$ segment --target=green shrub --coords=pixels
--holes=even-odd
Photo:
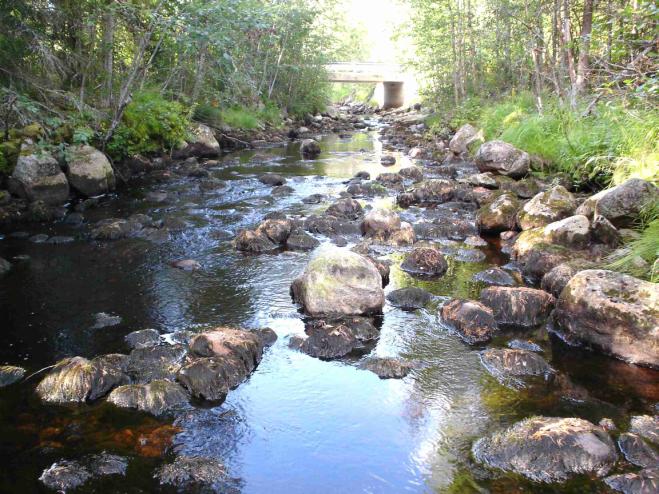
[[[264,124],[275,126],[282,125],[281,112],[273,102],[267,102],[261,110],[253,109],[245,107],[233,107],[223,110],[206,103],[199,104],[195,109],[193,119],[197,121],[219,128],[223,124],[233,128],[249,130],[257,128]]]
[[[178,145],[188,137],[189,119],[181,103],[165,100],[159,93],[151,92],[142,92],[136,96],[126,108],[121,122],[107,148],[108,153],[115,159],[120,159],[137,154],[146,154],[169,150]]]

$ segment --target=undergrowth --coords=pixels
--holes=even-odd
[[[264,126],[265,124],[277,127],[282,124],[281,112],[274,104],[269,102],[259,109],[244,107],[238,107],[220,108],[207,103],[197,105],[194,112],[194,120],[207,124],[214,127],[220,127],[224,125],[235,129],[252,130]]]

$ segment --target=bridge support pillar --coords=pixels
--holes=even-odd
[[[397,108],[402,107],[405,103],[404,82],[390,82],[386,81],[383,82],[384,90],[384,95],[382,107],[385,109]]]

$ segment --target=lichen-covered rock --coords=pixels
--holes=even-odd
[[[107,157],[100,151],[88,145],[70,147],[67,152],[68,176],[69,182],[73,188],[85,196],[89,197],[104,194],[114,190],[116,182],[113,168]]]
[[[278,245],[273,242],[263,233],[250,230],[241,230],[234,241],[235,248],[240,251],[254,253],[259,253],[271,251],[277,249]]]
[[[485,172],[492,171],[513,178],[521,178],[528,173],[530,165],[530,156],[525,152],[519,150],[510,144],[497,140],[485,142],[481,145],[475,157],[475,162],[481,172]]]
[[[373,325],[368,322],[357,319],[353,321],[347,320],[340,320],[336,322],[314,321],[308,324],[305,330],[307,335],[306,339],[293,339],[290,345],[313,357],[324,359],[334,359],[343,357],[353,352],[364,348],[364,343],[375,340],[379,334]]]
[[[585,420],[572,418],[533,417],[522,421],[503,431],[497,432],[490,437],[481,439],[474,444],[472,451],[477,460],[490,466],[518,473],[536,482],[560,482],[578,474],[595,474],[599,476],[606,475],[614,464],[617,458],[615,447],[611,439],[604,430]]]
[[[115,387],[129,381],[125,373],[126,355],[107,355],[89,360],[82,357],[67,358],[57,363],[35,389],[42,400],[52,403],[65,403],[90,401],[102,397]]]
[[[287,219],[266,219],[256,228],[256,233],[264,235],[272,242],[275,244],[281,245],[285,244],[292,231],[293,226],[291,221]]]
[[[0,388],[10,385],[22,379],[26,373],[25,369],[20,367],[8,365],[2,365],[0,368]]]
[[[408,375],[413,368],[412,365],[397,358],[383,357],[371,357],[362,362],[359,367],[363,369],[368,370],[374,373],[381,379],[401,379]]]
[[[350,198],[344,198],[336,201],[326,210],[326,214],[332,216],[345,218],[351,220],[356,220],[362,217],[364,213],[361,204],[357,201]]]
[[[622,359],[635,364],[659,367],[659,285],[641,280],[628,275],[604,270],[586,270],[578,273],[570,280],[558,299],[554,319],[557,325],[569,339],[580,341]]]
[[[498,329],[492,310],[488,307],[478,302],[466,300],[455,299],[444,305],[441,310],[441,318],[447,325],[454,329],[463,340],[470,344],[482,343],[490,340],[492,336]]]
[[[176,487],[178,489],[184,489],[188,492],[197,492],[201,486],[203,492],[203,488],[207,488],[212,487],[226,479],[227,475],[226,471],[223,465],[216,460],[197,456],[178,456],[173,463],[164,465],[156,472],[155,476],[159,481],[161,485],[168,485]]]
[[[659,466],[652,468],[648,468],[635,472],[615,475],[605,478],[604,481],[611,489],[626,494],[656,494],[659,490]]]
[[[579,249],[586,247],[590,241],[591,237],[590,223],[587,217],[580,215],[574,215],[552,223],[544,227],[543,231],[543,235],[547,240],[548,243],[558,244]]]
[[[637,219],[640,211],[649,204],[659,200],[659,189],[654,184],[638,178],[632,178],[621,184],[612,188],[604,190],[590,197],[578,208],[577,213],[591,218],[595,215],[601,215],[617,227],[628,226]]]
[[[542,277],[541,285],[541,289],[552,294],[556,298],[558,298],[565,287],[573,276],[579,272],[593,267],[593,263],[587,260],[577,259],[557,265]]]
[[[186,347],[181,344],[148,346],[137,347],[132,350],[128,357],[126,365],[126,372],[130,377],[132,382],[143,384],[158,379],[162,379],[173,380],[174,379],[184,360],[186,353]]]
[[[308,159],[317,157],[321,154],[321,149],[319,144],[316,140],[312,139],[306,139],[302,141],[300,147],[300,151],[303,157]]]
[[[393,211],[386,209],[374,209],[365,216],[361,224],[362,234],[369,237],[378,236],[388,236],[393,232],[400,229],[401,225],[401,221],[399,215]]]
[[[213,158],[218,156],[221,150],[220,145],[216,138],[212,129],[204,124],[198,124],[193,130],[193,139],[190,146],[189,154],[203,158]]]
[[[500,324],[523,326],[535,326],[544,322],[552,309],[555,301],[553,296],[544,291],[525,287],[489,287],[482,290],[480,297],[481,302],[493,310],[495,319]]]
[[[43,472],[39,479],[47,488],[61,492],[69,491],[82,485],[88,481],[92,476],[90,472],[82,465],[78,462],[74,461],[68,461],[64,460],[55,463],[45,470]]]
[[[414,310],[424,308],[432,299],[432,295],[425,290],[415,287],[409,287],[395,290],[387,294],[386,298],[392,306],[405,310]]]
[[[499,184],[495,178],[494,173],[489,172],[471,175],[468,179],[469,183],[477,187],[482,187],[490,189],[495,189],[499,188]]]
[[[294,281],[291,288],[294,300],[301,304],[306,313],[313,316],[328,315],[364,315],[380,312],[384,303],[384,293],[382,289],[382,278],[376,266],[368,259],[351,251],[330,246],[320,248],[305,269],[304,273]]]
[[[573,215],[577,204],[572,194],[563,187],[559,185],[538,194],[525,204],[518,214],[517,222],[522,230],[527,230],[544,226],[567,217]]]
[[[437,249],[429,247],[416,247],[407,256],[401,265],[401,269],[406,272],[413,275],[420,276],[436,277],[444,275],[448,268],[448,264],[442,253]]]
[[[30,143],[26,142],[22,146],[15,168],[8,182],[8,188],[13,194],[30,201],[42,201],[47,204],[53,205],[62,204],[68,199],[69,191],[69,184],[56,159],[48,153],[35,150]]]
[[[488,371],[492,375],[506,385],[514,387],[523,387],[523,382],[515,378],[533,376],[542,376],[547,377],[554,372],[545,359],[533,351],[522,349],[499,348],[485,350],[480,354],[481,362]]]
[[[146,384],[133,384],[120,386],[114,389],[107,398],[107,401],[119,407],[135,409],[156,415],[160,415],[174,409],[182,406],[188,402],[189,396],[181,386],[173,382],[165,380],[156,380]]]
[[[469,145],[479,139],[482,139],[482,135],[476,128],[469,124],[461,126],[449,142],[449,150],[456,155],[460,155],[466,153]]]
[[[515,229],[516,225],[516,216],[519,209],[519,202],[516,197],[509,193],[504,193],[499,195],[493,200],[483,205],[477,213],[476,221],[480,231],[488,233],[496,233]]]
[[[403,207],[408,207],[413,204],[441,204],[453,200],[456,193],[457,185],[455,181],[442,179],[433,179],[431,180],[425,180],[415,185],[414,189],[410,192],[401,194],[397,197],[397,203]]]

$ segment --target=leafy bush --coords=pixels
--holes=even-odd
[[[115,159],[120,159],[137,154],[147,154],[171,149],[178,145],[188,137],[189,119],[181,103],[165,100],[159,93],[151,92],[142,92],[136,96],[126,108],[123,118],[107,148],[108,153]]]

